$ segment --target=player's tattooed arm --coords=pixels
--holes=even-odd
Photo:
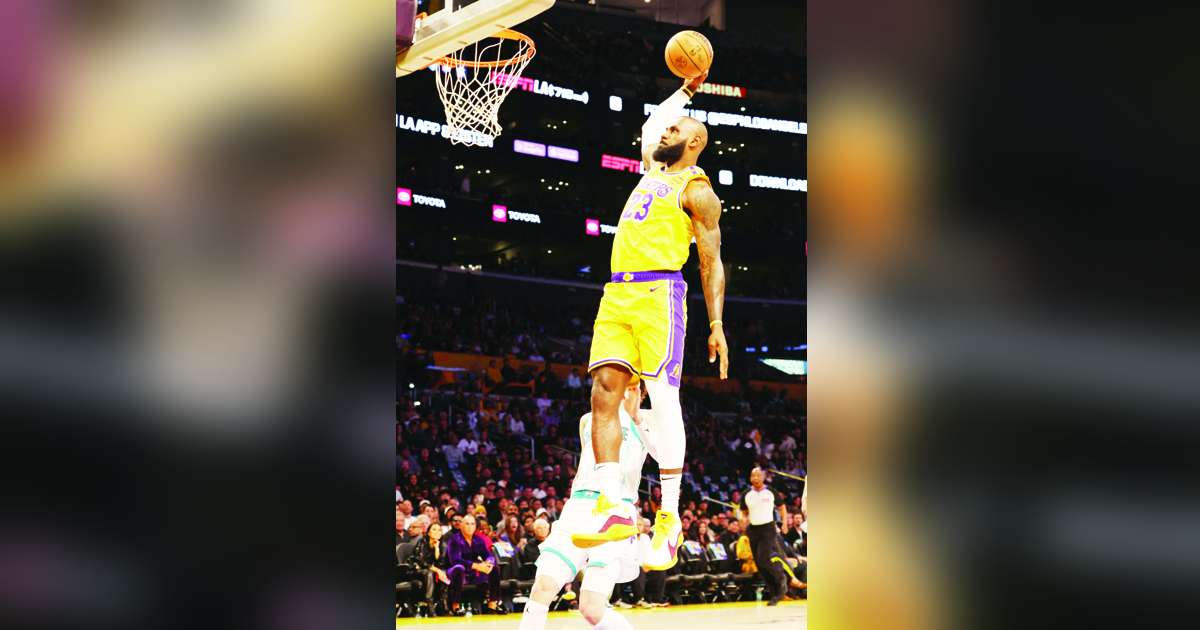
[[[722,322],[725,287],[725,273],[720,252],[721,239],[719,222],[722,212],[721,203],[709,183],[696,179],[688,185],[684,192],[684,206],[691,214],[695,233],[703,292],[707,308],[711,332],[708,340],[709,358],[710,364],[719,358],[719,375],[722,380],[728,377],[728,349]]]

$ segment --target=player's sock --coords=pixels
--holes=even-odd
[[[613,609],[608,609],[604,615],[594,627],[598,630],[632,630],[633,628],[629,621]]]
[[[620,496],[620,470],[618,462],[605,462],[603,463],[597,463],[594,468],[596,479],[601,493],[609,497],[610,500],[617,501]]]
[[[681,474],[661,474],[660,479],[662,490],[662,510],[668,512],[678,515],[681,481]]]
[[[529,598],[526,602],[518,630],[544,630],[547,621],[548,605],[539,603]]]

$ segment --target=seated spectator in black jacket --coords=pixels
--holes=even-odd
[[[502,378],[505,385],[516,382],[518,379],[518,374],[516,369],[509,358],[506,358],[503,363],[503,367],[501,371]]]
[[[557,377],[550,368],[550,363],[546,362],[543,369],[538,375],[536,381],[536,390],[539,394],[543,394],[549,396],[556,396],[559,392],[559,383]]]
[[[545,520],[540,518],[532,522],[532,537],[526,538],[523,546],[520,551],[520,556],[522,564],[534,564],[540,555],[540,550],[539,545],[548,537],[550,530],[550,524]]]
[[[784,538],[789,547],[794,546],[795,542],[803,540],[803,533],[801,527],[803,520],[803,515],[799,513],[789,514],[790,523],[784,524],[783,531]]]
[[[451,565],[447,554],[446,543],[442,540],[443,530],[441,524],[433,523],[417,543],[411,560],[418,572],[424,574],[425,584],[425,599],[430,617],[436,616],[439,607],[443,613],[447,612],[446,593],[450,581],[447,571]]]
[[[741,524],[738,520],[730,520],[727,525],[725,532],[719,538],[719,542],[731,550],[742,535]]]

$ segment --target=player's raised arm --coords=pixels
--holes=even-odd
[[[710,364],[719,358],[719,377],[726,380],[728,371],[728,348],[724,333],[722,320],[725,286],[725,274],[720,252],[721,239],[719,221],[722,212],[720,201],[707,181],[693,180],[684,191],[683,205],[691,213],[695,234],[703,292],[707,308],[710,330],[708,345]]]
[[[688,103],[695,92],[707,77],[707,72],[692,79],[685,80],[683,86],[662,102],[648,118],[641,128],[641,141],[643,166],[647,171],[654,163],[652,155],[658,145],[665,130],[683,115],[684,108]]]

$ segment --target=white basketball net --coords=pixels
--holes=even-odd
[[[472,146],[491,146],[494,140],[503,131],[498,119],[498,110],[504,99],[521,80],[521,75],[536,51],[528,38],[501,35],[477,42],[453,53],[434,66],[438,93],[444,105],[451,143]]]

